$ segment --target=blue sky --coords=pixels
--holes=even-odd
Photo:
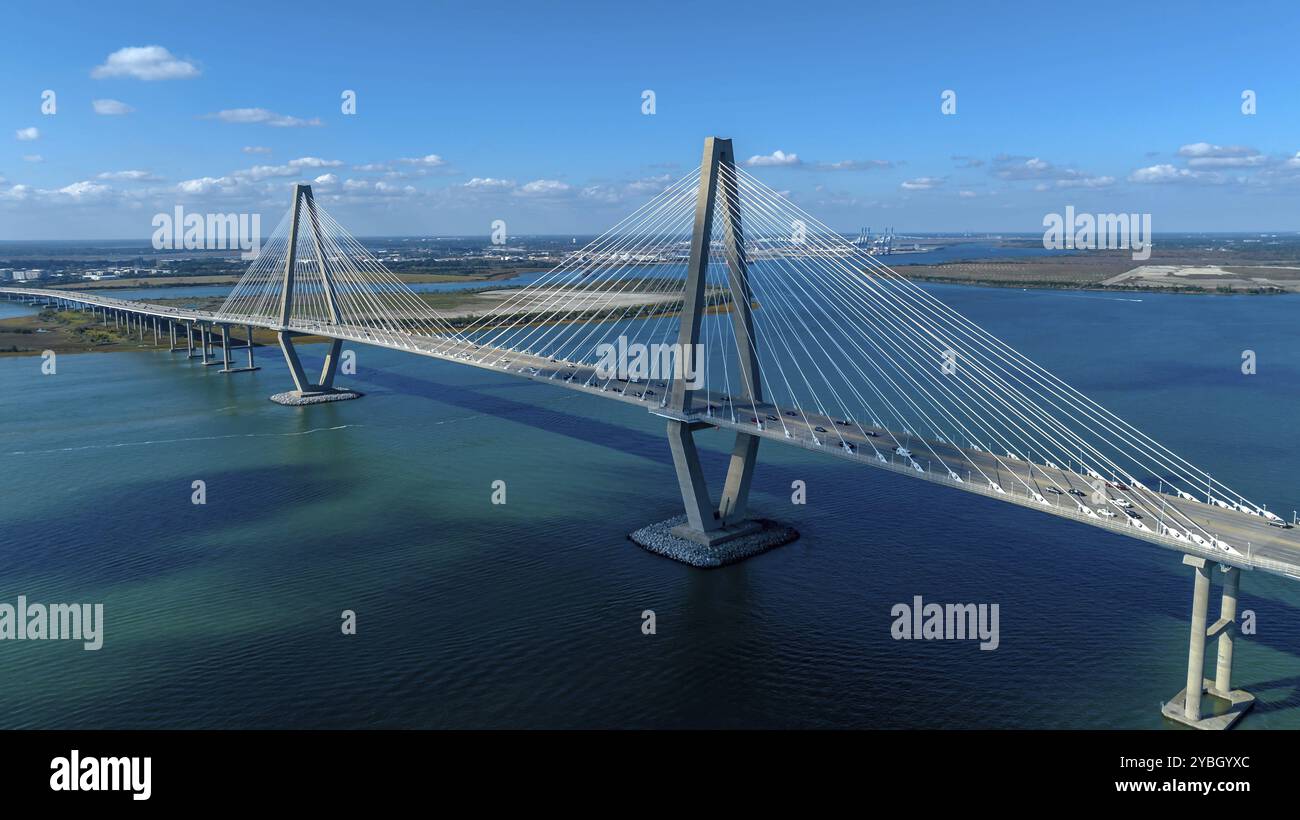
[[[1221,11],[1179,3],[1058,5],[1000,3],[980,11],[968,3],[743,3],[704,8],[698,3],[374,2],[284,5],[234,2],[200,9],[168,3],[10,3],[3,10],[6,45],[0,58],[0,238],[147,238],[160,210],[259,211],[275,224],[294,181],[311,181],[333,215],[357,235],[487,234],[492,220],[505,218],[512,234],[598,232],[697,162],[705,135],[729,136],[762,179],[837,229],[894,226],[900,231],[1040,231],[1044,214],[1064,211],[1152,213],[1155,231],[1300,229],[1300,109],[1294,39],[1300,12],[1294,4],[1254,4]],[[341,93],[356,91],[356,115],[341,113]],[[42,114],[42,91],[56,92],[57,113]],[[1242,114],[1242,91],[1256,92],[1256,114]],[[941,113],[943,91],[956,92],[956,114]],[[656,112],[642,115],[642,91],[655,91]]]

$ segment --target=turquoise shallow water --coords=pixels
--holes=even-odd
[[[788,448],[763,449],[753,503],[801,529],[800,541],[735,567],[701,572],[649,554],[625,540],[629,530],[677,513],[679,503],[661,422],[634,408],[448,363],[361,347],[353,384],[368,394],[361,401],[288,409],[265,400],[289,383],[278,354],[259,349],[260,372],[224,376],[162,351],[60,356],[56,376],[42,376],[37,358],[0,358],[0,601],[103,602],[105,648],[89,653],[73,643],[0,641],[3,727],[345,727],[616,726],[1163,727],[1158,705],[1183,686],[1191,580],[1172,552],[1024,510]],[[1300,508],[1300,433],[1294,422],[1300,395],[1300,298],[1105,295],[935,286],[942,298],[1141,428],[1274,511]],[[1243,581],[1242,607],[1254,611],[1259,631],[1237,650],[1237,682],[1261,698],[1242,728],[1300,727],[1300,585],[1252,572]],[[920,594],[928,601],[999,603],[1002,645],[988,653],[970,643],[891,640],[890,607]],[[708,469],[720,473],[727,439],[703,434]],[[1258,352],[1259,375],[1240,375],[1241,350]],[[343,609],[357,611],[358,635],[339,634]],[[807,482],[808,505],[790,504],[790,484]],[[194,480],[206,481],[208,504],[189,503]],[[658,635],[640,633],[644,609],[655,610]],[[507,482],[507,504],[490,503],[495,480]]]

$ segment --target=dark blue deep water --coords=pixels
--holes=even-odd
[[[368,394],[360,401],[294,409],[266,401],[289,382],[276,350],[258,350],[262,371],[225,376],[165,352],[64,355],[54,376],[41,375],[39,358],[0,358],[0,601],[103,602],[105,647],[92,653],[71,642],[0,642],[0,727],[1163,727],[1159,709],[1184,681],[1191,579],[1173,552],[1026,510],[789,448],[765,445],[753,495],[758,511],[794,524],[804,535],[798,542],[736,566],[703,572],[651,555],[625,540],[628,530],[678,513],[679,501],[661,421],[637,409],[485,371],[363,347],[351,384]],[[1300,505],[1300,298],[1104,294],[933,286],[941,298],[1214,475],[1287,516]],[[1300,584],[1249,572],[1242,583],[1242,608],[1254,611],[1259,632],[1238,646],[1236,683],[1260,697],[1242,728],[1300,727]],[[893,641],[890,608],[916,595],[935,602],[999,603],[1001,647],[982,653],[974,642]],[[720,474],[727,438],[702,433],[708,468]],[[1257,351],[1258,375],[1239,373],[1243,349]],[[790,504],[791,481],[807,482],[808,504]],[[339,633],[344,609],[357,612],[358,635]],[[657,635],[641,634],[641,612],[656,612]],[[190,503],[194,480],[206,481],[207,505]],[[507,504],[490,503],[495,480],[507,482]]]

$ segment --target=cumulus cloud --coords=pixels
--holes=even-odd
[[[279,165],[260,165],[234,172],[234,176],[257,181],[269,178],[293,176],[299,173],[304,169],[316,169],[342,166],[344,162],[337,160],[327,160],[315,157],[304,157],[291,160],[287,164]]]
[[[220,190],[231,189],[238,184],[236,179],[224,176],[219,178],[205,177],[182,181],[176,185],[176,190],[181,193],[198,195],[211,193]]]
[[[1252,148],[1245,146],[1213,146],[1209,143],[1192,143],[1178,149],[1178,156],[1187,158],[1188,168],[1252,168],[1268,164],[1269,158]]]
[[[40,134],[39,129],[35,127],[29,127],[25,128],[19,129],[15,132],[15,138],[20,141],[33,141],[39,138]]]
[[[1039,181],[1033,190],[1044,191],[1054,188],[1097,188],[1108,187],[1116,182],[1113,177],[1097,175],[1071,168],[1059,166],[1038,157],[1015,156],[1003,154],[994,158],[993,175],[1000,179],[1008,181]]]
[[[416,189],[411,186],[400,186],[383,181],[348,179],[343,183],[343,189],[349,193],[374,197],[393,197],[416,194]]]
[[[247,154],[268,154],[272,153],[272,149],[264,146],[243,146],[242,151]]]
[[[90,201],[99,199],[112,190],[110,186],[90,181],[80,181],[60,189],[56,192],[76,202]]]
[[[769,155],[753,155],[744,163],[748,166],[755,167],[792,166],[800,165],[801,161],[796,153],[788,153],[778,149],[774,151]]]
[[[96,114],[107,116],[119,116],[128,114],[134,111],[132,107],[120,101],[112,99],[97,99],[92,101],[92,107]]]
[[[209,114],[203,115],[203,119],[215,119],[226,123],[245,124],[263,124],[274,127],[323,127],[323,122],[318,118],[305,119],[276,113],[264,108],[240,108],[238,109],[228,109]]]
[[[462,185],[462,187],[474,190],[491,191],[510,190],[517,186],[515,180],[500,179],[488,177],[475,177]]]
[[[97,179],[119,181],[155,181],[160,178],[148,171],[142,170],[122,170],[124,171],[104,172],[97,175]]]
[[[445,164],[444,158],[436,154],[429,154],[422,157],[410,158],[402,158],[400,161],[404,163],[418,165],[426,167],[438,167]]]
[[[165,47],[155,45],[140,47],[125,47],[110,54],[104,63],[91,71],[91,77],[97,79],[124,77],[148,81],[174,79],[188,79],[199,75],[199,69],[191,62],[174,57]]]
[[[930,190],[943,185],[944,178],[926,177],[920,177],[913,179],[904,181],[900,187],[904,190],[910,191],[923,190]]]
[[[313,181],[313,184],[323,186],[331,186],[338,183],[338,177],[332,173],[327,173],[316,177]]]
[[[557,180],[539,179],[525,184],[515,191],[516,195],[523,196],[557,196],[566,194],[572,190],[570,185]]]
[[[1128,176],[1128,181],[1143,184],[1214,182],[1221,181],[1220,177],[1210,173],[1183,168],[1179,168],[1171,164],[1165,163],[1137,169]]]

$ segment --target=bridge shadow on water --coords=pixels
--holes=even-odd
[[[628,496],[640,502],[628,507],[648,512],[660,502],[674,514],[681,512],[666,435],[658,435],[618,424],[549,409],[531,401],[518,401],[494,394],[503,389],[530,389],[528,380],[481,381],[471,385],[455,384],[379,370],[359,369],[359,375],[370,383],[402,395],[425,398],[623,453],[663,466],[665,480],[658,491],[663,498],[650,501],[630,490]],[[866,490],[873,485],[899,484],[899,478],[802,451],[790,451],[796,454],[797,477],[785,458],[778,464],[761,459],[754,486],[755,493],[787,494],[791,476]],[[1115,618],[1161,615],[1184,623],[1189,616],[1191,580],[1175,575],[1175,595],[1137,599],[1117,596],[1108,603]],[[928,509],[946,505],[951,519],[977,521],[991,502],[950,488],[914,481],[905,492],[919,495],[918,507]],[[1045,535],[1064,544],[1079,544],[1082,525],[1006,504],[1004,527],[1060,527]],[[1088,528],[1095,538],[1085,545],[1120,561],[1134,560],[1125,552],[1132,540],[1116,534]],[[730,455],[701,443],[700,455],[716,495]],[[1248,637],[1253,642],[1300,659],[1300,643],[1274,630]],[[1259,602],[1255,610],[1266,606],[1275,622],[1300,622],[1300,605],[1273,596]],[[1176,553],[1153,546],[1150,556],[1137,556],[1138,561],[1177,561]],[[980,555],[968,555],[973,560],[1001,561],[1006,559],[991,545]],[[806,535],[816,535],[820,529],[816,518],[799,525]],[[745,568],[744,563],[723,571],[710,571],[710,577]],[[1217,585],[1211,610],[1218,611]],[[650,521],[628,521],[630,529]],[[1044,565],[1053,560],[1040,552]],[[628,412],[646,412],[628,405]],[[1186,596],[1180,593],[1186,579]],[[729,449],[730,435],[723,444]]]

